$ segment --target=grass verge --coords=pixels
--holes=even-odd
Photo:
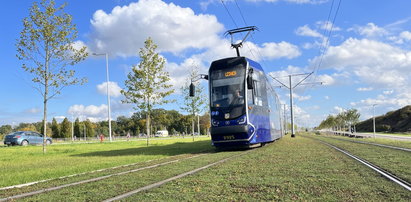
[[[147,147],[145,142],[141,141],[119,142],[96,144],[79,144],[57,145],[50,145],[47,149],[47,153],[43,155],[41,147],[36,146],[18,147],[4,147],[0,148],[0,187],[2,187],[30,182],[47,179],[51,179],[69,175],[122,165],[164,158],[180,154],[197,153],[201,151],[213,149],[208,138],[197,139],[194,143],[191,139],[187,138],[185,139],[151,140],[151,144]]]
[[[332,144],[353,154],[376,165],[377,165],[383,169],[388,171],[409,182],[411,182],[411,153],[406,151],[395,150],[393,149],[382,147],[366,144],[355,143],[351,142],[343,141],[336,139],[319,136],[314,137]]]

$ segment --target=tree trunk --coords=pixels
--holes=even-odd
[[[47,110],[48,92],[48,70],[49,68],[48,59],[46,58],[45,64],[44,87],[44,93],[43,102],[44,106],[43,111],[43,122],[44,120],[43,127],[44,125],[43,134],[43,154],[47,153],[46,152],[46,145],[47,127]],[[46,49],[46,56],[47,58],[48,53],[48,49]]]
[[[46,94],[45,92],[43,106],[44,107],[43,110],[43,154],[47,153],[46,152],[46,143],[47,127],[47,103]]]
[[[201,134],[200,127],[199,115],[197,115],[197,131],[199,135]]]
[[[195,123],[194,118],[195,120],[195,115],[193,112],[192,123],[192,134],[193,140],[194,142],[194,137]]]
[[[147,135],[146,133],[147,137],[147,147],[149,144],[150,128],[150,115],[147,111],[146,120],[146,127]]]

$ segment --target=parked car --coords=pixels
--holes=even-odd
[[[26,146],[30,144],[42,144],[43,142],[43,135],[39,133],[31,131],[18,131],[9,134],[5,136],[4,143],[4,145],[10,146],[11,145],[17,145]],[[46,137],[46,144],[51,144],[52,142],[52,138],[48,137]]]
[[[167,130],[160,130],[155,133],[155,137],[168,137],[169,134]]]

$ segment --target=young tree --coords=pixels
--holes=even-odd
[[[57,138],[61,137],[60,134],[59,124],[57,122],[55,118],[53,118],[52,121],[51,129],[52,131],[52,136],[53,138]]]
[[[348,124],[349,122],[350,127],[352,126],[354,127],[353,132],[357,131],[356,130],[355,127],[356,127],[355,125],[359,122],[360,114],[357,109],[351,109],[346,112],[346,117]]]
[[[147,146],[149,143],[150,129],[151,125],[150,120],[151,113],[155,106],[171,102],[173,100],[167,100],[164,98],[175,91],[169,88],[173,86],[167,83],[170,80],[169,73],[164,70],[165,59],[156,52],[157,46],[150,37],[143,43],[145,44],[144,48],[141,48],[139,52],[140,62],[137,66],[133,66],[132,71],[129,73],[125,82],[126,90],[122,90],[121,92],[125,97],[124,103],[133,103],[137,105],[134,109],[143,111],[146,115]]]
[[[81,128],[79,118],[76,118],[74,125],[74,135],[75,137],[79,137],[80,139],[81,135]]]
[[[35,88],[39,91],[43,98],[43,119],[44,125],[43,132],[44,136],[43,141],[43,153],[46,152],[47,119],[47,104],[50,99],[59,94],[64,87],[77,84],[82,84],[87,80],[75,78],[75,70],[65,68],[74,65],[87,57],[86,46],[76,50],[73,45],[74,41],[77,37],[77,32],[76,27],[72,22],[72,16],[63,11],[66,4],[56,7],[54,0],[43,0],[39,3],[35,1],[29,11],[29,17],[23,18],[23,29],[16,45],[17,49],[17,55],[18,59],[24,61],[22,68],[33,75],[32,81],[36,84]]]
[[[65,117],[61,124],[60,131],[60,137],[63,138],[70,138],[71,136],[71,131],[72,129],[70,121],[66,118]]]
[[[85,123],[86,131],[86,136],[91,138],[95,136],[95,131],[96,125],[95,125],[88,119],[83,123]]]
[[[198,125],[197,129],[199,134],[200,134],[200,130],[199,119],[197,116],[202,112],[205,108],[205,104],[207,100],[207,96],[204,95],[204,90],[203,86],[199,85],[199,81],[193,82],[196,86],[195,90],[195,94],[193,97],[189,96],[189,86],[191,82],[191,81],[195,81],[198,76],[198,68],[193,68],[191,71],[190,75],[187,77],[185,85],[181,88],[182,92],[184,96],[184,102],[180,107],[182,110],[192,114],[192,134],[194,137],[194,128],[195,130],[194,124],[195,120],[193,120],[197,117]]]

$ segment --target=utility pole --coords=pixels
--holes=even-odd
[[[278,82],[283,86],[288,89],[289,89],[290,93],[290,107],[291,125],[291,137],[294,138],[295,136],[294,116],[293,103],[293,89],[300,85],[318,84],[322,84],[322,82],[310,83],[301,83],[305,80],[311,75],[315,72],[310,72],[312,73],[307,73],[290,75],[286,76],[289,78],[289,86],[288,86],[276,78],[269,74],[272,78]],[[296,84],[293,87],[292,81],[292,77],[299,76],[304,76],[302,75],[306,75],[305,77]]]
[[[372,105],[373,109],[373,130],[374,140],[376,136],[376,132],[375,117],[375,106],[378,104],[374,104]]]
[[[283,117],[284,123],[283,122],[284,127],[283,125],[284,129],[284,136],[287,132],[287,128],[286,115],[286,104],[282,104],[283,106],[283,115],[284,119]]]
[[[71,138],[73,143],[74,139],[74,117],[72,114],[72,131],[71,129],[72,133],[71,136],[73,137]]]

